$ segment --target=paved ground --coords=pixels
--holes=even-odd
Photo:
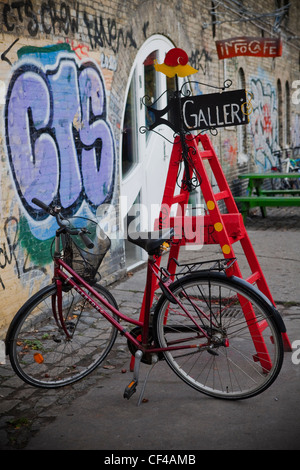
[[[23,384],[13,373],[9,364],[0,366],[0,449],[5,450],[89,450],[102,450],[111,456],[109,450],[130,451],[145,449],[152,451],[178,450],[195,452],[204,449],[300,449],[300,364],[293,364],[292,353],[286,353],[282,373],[269,390],[255,398],[240,402],[225,402],[206,397],[189,388],[172,373],[164,363],[160,363],[152,370],[145,394],[146,402],[137,408],[138,392],[128,401],[123,399],[123,390],[132,377],[129,371],[130,356],[123,340],[120,336],[107,363],[81,382],[60,390],[39,390]],[[259,213],[248,220],[246,226],[275,301],[285,320],[291,344],[300,339],[300,249],[300,209],[268,209],[268,219],[262,219]],[[137,311],[144,288],[144,269],[140,269],[111,288],[122,310],[129,312]],[[184,258],[214,256],[215,247],[210,246],[196,253],[190,251],[181,253]],[[234,246],[241,268],[247,267],[240,248]],[[142,378],[148,372],[148,365],[142,365]],[[300,344],[299,353],[294,349],[294,359],[300,359]]]

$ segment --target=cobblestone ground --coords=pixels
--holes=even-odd
[[[74,384],[62,388],[49,390],[39,389],[26,384],[18,378],[12,369],[8,357],[5,365],[0,365],[0,449],[24,449],[30,437],[44,425],[52,421],[59,415],[60,409],[64,409],[70,405],[74,399],[85,393],[92,387],[105,387],[105,380],[109,378],[112,373],[126,373],[130,360],[130,354],[127,347],[127,342],[122,336],[118,335],[112,350],[105,362],[86,378]],[[136,294],[132,292],[129,300],[120,298],[117,292],[116,296],[120,308],[123,312],[137,316],[140,300],[136,298]],[[120,390],[121,395],[124,390]],[[127,380],[130,381],[131,375]]]
[[[60,389],[50,390],[37,389],[25,384],[14,374],[9,363],[0,366],[0,450],[13,450],[26,448],[26,445],[30,439],[39,429],[59,416],[60,410],[65,409],[71,404],[74,399],[84,394],[92,387],[102,388],[112,373],[129,373],[128,369],[130,358],[126,342],[123,337],[119,336],[105,364],[83,380],[75,384]],[[246,223],[246,230],[300,230],[300,208],[278,209],[267,209],[268,217],[262,218],[259,210],[251,214]],[[141,292],[132,291],[127,293],[125,300],[121,290],[112,289],[121,310],[125,313],[138,314],[141,297]],[[299,315],[299,306],[291,305],[288,309],[291,315]],[[120,389],[120,395],[124,391]]]
[[[101,387],[105,386],[105,379],[108,379],[112,372],[119,373],[127,373],[124,364],[128,365],[129,354],[126,343],[122,337],[118,336],[112,351],[102,367],[100,367],[86,378],[74,384],[58,389],[50,390],[38,389],[23,383],[14,373],[9,363],[0,366],[0,449],[21,449],[25,447],[28,440],[37,430],[45,424],[50,422],[58,416],[60,408],[66,408],[77,397],[83,394],[92,387]],[[124,392],[120,390],[121,395]]]
[[[254,209],[250,215],[247,219],[245,223],[247,230],[300,230],[300,207],[295,207],[287,208],[281,207],[283,208],[267,208],[267,217],[263,218],[261,215],[260,209]]]

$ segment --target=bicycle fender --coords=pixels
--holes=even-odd
[[[237,286],[240,286],[242,290],[247,290],[251,292],[258,302],[263,302],[268,309],[280,333],[286,333],[286,328],[283,320],[279,312],[266,295],[262,293],[259,289],[251,284],[247,281],[242,278],[235,276],[226,276],[226,274],[221,272],[209,271],[203,271],[185,276],[186,278],[190,277],[191,279],[195,277],[202,276],[205,278],[211,277],[211,279],[221,279],[226,282],[227,280],[229,285],[231,282]],[[170,290],[180,283],[180,279],[179,279],[170,285]]]
[[[255,296],[257,297],[259,301],[264,301],[268,306],[276,324],[278,328],[281,333],[286,333],[286,327],[281,315],[280,314],[276,308],[272,303],[268,297],[264,294],[256,287],[251,284],[245,280],[241,278],[234,276],[228,277],[225,275],[228,279],[233,280],[239,284],[244,285],[247,289],[252,291]]]
[[[19,316],[23,314],[23,310],[26,309],[29,304],[35,301],[37,297],[38,297],[44,293],[55,289],[55,284],[53,283],[43,288],[36,293],[31,297],[23,304],[15,315],[9,326],[9,327],[7,331],[5,341],[5,345],[6,355],[8,355],[8,352],[9,344],[11,340],[11,332],[13,331],[14,327],[15,324],[19,317]]]

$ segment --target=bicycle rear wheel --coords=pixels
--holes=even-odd
[[[56,286],[53,284],[41,290],[23,305],[12,322],[8,332],[6,342],[12,367],[20,378],[27,383],[34,386],[44,388],[58,388],[78,381],[93,371],[106,357],[113,345],[117,335],[117,330],[98,312],[72,288],[66,288],[62,295],[63,314],[67,331],[71,334],[69,338],[55,320],[52,308],[52,299],[56,294]],[[117,309],[116,302],[111,294],[103,287],[97,284],[93,288],[111,304]]]
[[[229,278],[221,273],[209,273],[205,272],[187,276],[174,283],[170,288],[180,305],[171,302],[163,295],[158,302],[154,316],[154,333],[157,344],[162,348],[173,347],[174,350],[164,352],[165,359],[174,372],[186,383],[200,392],[214,397],[234,400],[252,397],[266,390],[276,378],[281,368],[283,357],[283,344],[273,307],[251,286],[236,278]],[[190,349],[175,349],[181,346],[189,347]]]

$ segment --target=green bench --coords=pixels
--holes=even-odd
[[[265,180],[276,179],[300,180],[300,173],[276,173],[258,173],[242,174],[237,177],[240,179],[248,179],[248,189],[247,187],[248,196],[243,196],[235,197],[235,201],[241,205],[241,212],[244,219],[251,208],[260,207],[263,218],[266,216],[266,207],[300,206],[300,197],[295,197],[295,195],[300,194],[300,189],[276,189],[266,190],[262,187]]]
[[[287,207],[300,206],[300,197],[291,196],[281,197],[271,197],[267,195],[259,196],[252,195],[254,196],[240,196],[234,198],[236,202],[241,204],[240,212],[242,213],[244,220],[248,213],[251,208],[258,207],[264,208],[269,207]]]

